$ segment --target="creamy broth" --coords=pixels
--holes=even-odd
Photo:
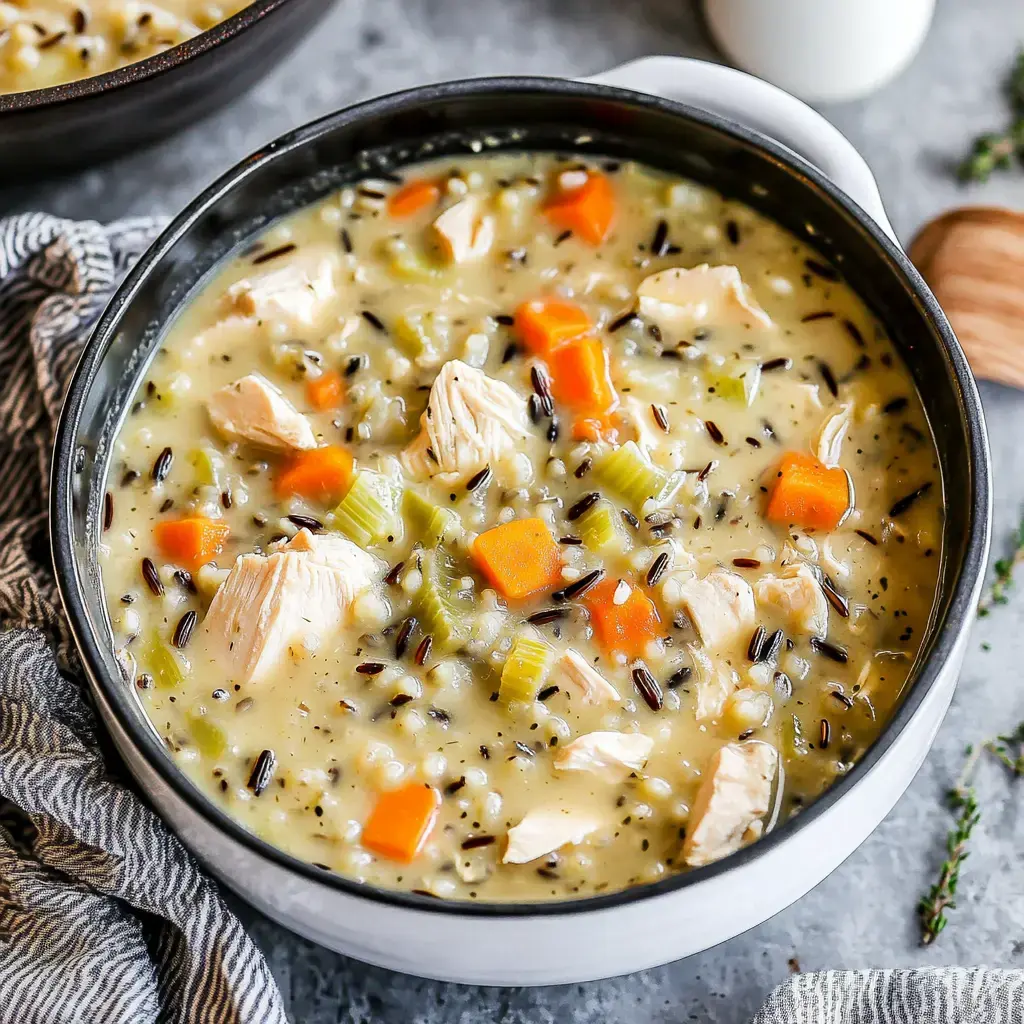
[[[3,0],[0,4],[0,93],[35,90],[97,75],[136,62],[184,42],[247,7],[252,0],[222,0],[213,3],[202,0],[161,0],[152,3],[141,0]]]
[[[880,324],[821,255],[738,201],[638,165],[540,155],[502,155],[420,166],[403,175],[418,191],[390,181],[365,181],[287,219],[217,273],[171,327],[119,436],[109,483],[101,567],[124,669],[176,763],[225,812],[281,850],[350,878],[462,900],[539,900],[589,895],[661,878],[723,857],[805,807],[854,764],[886,723],[909,677],[930,617],[940,559],[942,490],[934,446],[914,385]],[[256,606],[279,615],[287,638],[268,654],[243,621]],[[275,413],[272,437],[245,419],[265,406]],[[215,524],[207,533],[174,533],[183,517]],[[269,566],[282,566],[280,589],[264,606]],[[477,436],[459,435],[462,414],[476,416]]]

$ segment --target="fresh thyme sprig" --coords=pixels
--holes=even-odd
[[[998,560],[994,563],[995,579],[988,593],[980,600],[978,613],[981,618],[987,616],[994,605],[1006,604],[1008,600],[1007,592],[1012,585],[1015,567],[1024,560],[1024,520],[1022,520],[1012,537],[1013,549],[1009,556]]]
[[[947,925],[946,912],[956,908],[955,899],[962,865],[969,855],[967,845],[981,815],[976,791],[972,783],[973,774],[983,752],[989,752],[1013,772],[1016,777],[1024,776],[1024,721],[1012,733],[987,741],[979,747],[967,747],[965,763],[954,786],[946,795],[950,808],[957,813],[957,818],[947,837],[946,846],[946,857],[941,866],[938,879],[917,905],[921,924],[921,940],[923,945],[931,945]],[[1016,747],[1016,756],[1010,751]]]
[[[970,154],[961,162],[957,175],[964,182],[985,182],[994,170],[1010,168],[1014,156],[1024,164],[1024,50],[1020,50],[1017,55],[1006,85],[1006,91],[1013,118],[1005,132],[983,134],[975,139]]]

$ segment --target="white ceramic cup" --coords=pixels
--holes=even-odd
[[[705,19],[717,44],[735,64],[808,101],[842,101],[863,97],[889,81],[907,66],[922,44],[934,12],[935,0],[704,0]]]

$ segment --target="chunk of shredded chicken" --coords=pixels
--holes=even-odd
[[[504,863],[526,863],[551,853],[563,846],[582,842],[587,836],[601,828],[607,823],[603,817],[594,812],[578,808],[549,807],[531,809],[518,824],[509,829],[507,847],[502,859]]]
[[[708,650],[719,650],[741,639],[745,639],[754,624],[755,610],[753,593],[748,583],[738,574],[722,570],[714,570],[701,579],[681,573],[665,580],[662,587],[662,596],[669,605],[684,608],[695,626],[702,642]]]
[[[384,563],[341,536],[314,536],[305,529],[267,556],[251,553],[240,555],[214,597],[202,627],[209,654],[234,683],[260,683],[270,676],[289,653],[296,656],[312,650],[346,626],[353,601],[379,581],[386,568]]]
[[[451,360],[441,368],[432,386],[426,410],[421,417],[421,435],[402,453],[402,463],[408,473],[419,480],[434,475],[446,483],[462,480],[490,464],[497,478],[502,462],[514,454],[519,443],[530,435],[525,400],[509,386],[458,360]]]
[[[815,447],[815,453],[818,459],[825,465],[829,467],[835,467],[839,466],[843,442],[851,424],[853,408],[852,404],[844,403],[824,421],[818,435]]]
[[[230,286],[225,295],[231,311],[262,320],[282,320],[294,325],[309,326],[316,322],[336,295],[335,277],[338,265],[338,256],[320,251],[307,251],[291,256],[286,264],[277,267],[271,262],[257,272]]]
[[[785,567],[778,575],[766,575],[755,581],[754,594],[758,605],[780,612],[793,626],[814,636],[823,637],[827,633],[829,604],[815,573],[805,562]]]
[[[580,694],[584,703],[593,705],[608,702],[617,702],[620,698],[613,685],[609,682],[587,662],[585,658],[575,650],[571,648],[566,650],[557,663],[557,667],[571,686],[573,691]]]
[[[228,439],[248,441],[266,448],[307,450],[317,447],[317,439],[309,422],[292,404],[278,388],[262,375],[253,372],[215,391],[209,399],[208,409],[211,420],[218,431]]]
[[[642,281],[637,290],[640,314],[666,330],[681,334],[689,332],[707,323],[740,323],[769,328],[773,326],[772,320],[758,303],[751,290],[743,281],[737,268],[729,265],[711,266],[703,264],[693,268],[672,268],[650,275]]]
[[[609,782],[620,782],[627,778],[631,772],[639,771],[646,762],[654,745],[653,739],[640,733],[627,733],[612,731],[599,731],[582,735],[560,748],[553,761],[554,768],[565,771],[588,771]]]
[[[759,837],[763,829],[763,818],[769,811],[773,782],[778,769],[778,753],[771,745],[761,741],[749,741],[744,743],[730,743],[723,746],[713,755],[693,805],[682,850],[683,859],[688,866],[695,867],[712,863],[736,851],[745,843]]]
[[[480,259],[490,251],[495,237],[495,222],[492,216],[484,212],[481,198],[470,195],[443,211],[434,221],[430,229],[435,241],[448,260],[457,264],[469,263]]]

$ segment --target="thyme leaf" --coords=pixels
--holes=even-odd
[[[1012,587],[1014,571],[1017,565],[1024,560],[1024,518],[1012,536],[1013,549],[1009,556],[999,559],[994,563],[995,579],[988,592],[979,603],[978,613],[981,618],[987,616],[993,606],[1008,603],[1008,590]]]
[[[1024,48],[1018,53],[1006,83],[1006,93],[1013,118],[1006,131],[979,135],[974,141],[971,150],[958,167],[958,176],[962,182],[985,182],[994,171],[1008,169],[1015,159],[1024,164]]]

